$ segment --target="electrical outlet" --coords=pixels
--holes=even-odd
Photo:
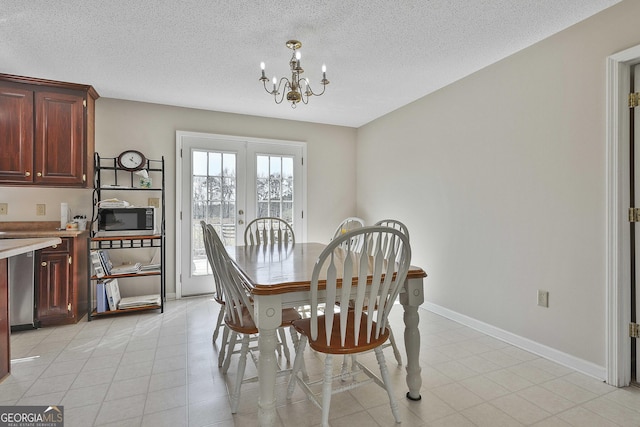
[[[42,216],[46,215],[46,204],[36,204],[36,215],[38,216]]]
[[[538,290],[537,299],[537,305],[543,307],[548,307],[549,305],[549,292],[547,291],[542,290]]]
[[[158,198],[148,198],[148,205],[156,208],[160,208],[160,199]]]
[[[7,215],[8,213],[8,203],[0,203],[0,215]]]

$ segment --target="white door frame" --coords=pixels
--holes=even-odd
[[[229,141],[234,141],[250,143],[265,144],[295,145],[301,147],[303,159],[306,163],[307,151],[307,144],[302,141],[281,140],[262,138],[256,138],[198,132],[180,131],[176,131],[176,146],[175,165],[176,169],[175,228],[176,232],[175,239],[176,244],[175,261],[175,269],[176,299],[182,298],[182,291],[181,274],[182,276],[181,262],[182,240],[179,232],[180,228],[182,205],[181,207],[182,193],[182,163],[181,159],[182,145],[181,141],[183,136],[200,137],[205,137]],[[299,201],[301,204],[302,212],[306,214],[307,208],[307,196],[306,192],[307,174],[307,169],[305,165],[302,168],[302,186],[303,190]],[[302,234],[299,239],[296,235],[296,240],[302,242],[306,241],[307,231],[307,223],[306,218],[302,222]]]
[[[607,383],[618,387],[629,386],[631,379],[631,339],[628,333],[628,325],[630,321],[630,264],[628,216],[629,200],[629,155],[626,142],[629,138],[629,115],[626,108],[630,85],[630,73],[631,65],[640,61],[640,44],[608,57],[606,67],[607,76],[606,113],[606,155],[607,159],[606,188],[606,239],[607,243],[606,276],[606,342],[607,350],[606,355]]]

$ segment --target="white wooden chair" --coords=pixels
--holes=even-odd
[[[292,396],[296,385],[300,385],[312,402],[322,409],[322,426],[328,426],[329,411],[332,394],[374,382],[387,391],[392,412],[396,422],[400,422],[398,407],[391,384],[384,356],[381,347],[389,337],[388,315],[398,294],[405,282],[411,259],[411,251],[407,237],[400,231],[387,227],[372,226],[355,229],[335,238],[320,255],[314,268],[310,287],[311,303],[311,317],[294,321],[293,326],[301,335],[287,392],[288,399]],[[360,375],[354,375],[349,383],[344,383],[342,373],[333,373],[333,355],[357,354],[374,349],[380,370],[381,379],[359,361],[355,361]],[[306,381],[302,372],[304,349],[308,341],[311,348],[326,355],[323,378],[312,382]],[[321,295],[325,295],[327,304],[339,303],[339,312],[326,311],[320,316],[318,309]],[[323,383],[321,397],[313,391],[312,385]],[[378,301],[377,307],[370,305],[365,308],[366,300]],[[356,249],[351,242],[362,241],[362,248]],[[338,386],[334,390],[333,383],[336,379]],[[362,373],[368,377],[361,380]],[[395,251],[395,247],[400,251],[399,256]]]
[[[295,244],[295,235],[292,226],[281,218],[273,217],[263,217],[252,220],[247,226],[244,235],[244,240],[245,246],[251,246],[271,244]],[[280,343],[282,344],[281,348],[285,355],[287,361],[290,361],[290,352],[288,347],[284,330],[280,329],[279,334]]]
[[[228,342],[229,331],[225,326],[224,320],[225,312],[224,290],[221,284],[221,278],[218,269],[215,267],[213,235],[217,234],[214,228],[211,224],[207,224],[204,220],[200,222],[202,228],[205,250],[209,264],[212,270],[215,286],[214,300],[220,305],[220,311],[215,326],[211,342],[215,345],[220,329],[224,329],[219,350],[218,359],[218,366],[221,367],[225,357],[226,349]]]
[[[257,381],[257,376],[249,378],[244,378],[247,355],[251,355],[253,361],[257,364],[256,358],[249,346],[252,337],[258,335],[258,329],[253,319],[253,303],[248,292],[246,284],[234,266],[219,237],[216,232],[211,238],[214,267],[219,273],[220,282],[225,298],[225,315],[224,319],[225,325],[231,332],[228,347],[228,353],[224,361],[222,372],[226,374],[230,366],[232,354],[239,353],[239,358],[234,387],[230,394],[231,404],[231,412],[236,413],[239,405],[241,386],[246,383]],[[281,329],[285,327],[291,327],[292,321],[301,318],[294,308],[282,309],[282,318]],[[239,334],[241,338],[241,347],[240,351],[234,351],[235,343]],[[298,337],[295,331],[291,328],[291,335],[294,345],[298,345]],[[281,371],[280,374],[288,374],[288,371]]]
[[[244,241],[245,245],[255,245],[276,243],[289,244],[295,244],[295,235],[292,226],[281,218],[273,217],[262,217],[254,220],[247,224],[244,235]]]
[[[349,231],[366,226],[364,220],[358,217],[346,217],[340,224],[335,231],[332,240],[333,240]]]

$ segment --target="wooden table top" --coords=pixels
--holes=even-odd
[[[231,258],[246,278],[252,285],[251,293],[255,295],[270,295],[309,290],[312,274],[316,261],[326,245],[319,243],[296,243],[292,245],[281,245],[277,244],[267,245],[226,247]],[[428,276],[421,268],[411,266],[407,275],[407,279],[422,278]]]

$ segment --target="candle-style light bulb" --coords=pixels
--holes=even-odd
[[[296,51],[295,56],[298,61],[301,59],[301,53],[298,51]]]
[[[273,84],[273,92],[275,95],[276,91],[276,87],[277,79],[275,75],[272,80]]]
[[[324,63],[322,66],[322,70],[323,74],[326,73],[326,66]]]
[[[262,62],[260,64],[262,76],[263,79],[266,79],[265,74],[265,64],[266,63]]]

